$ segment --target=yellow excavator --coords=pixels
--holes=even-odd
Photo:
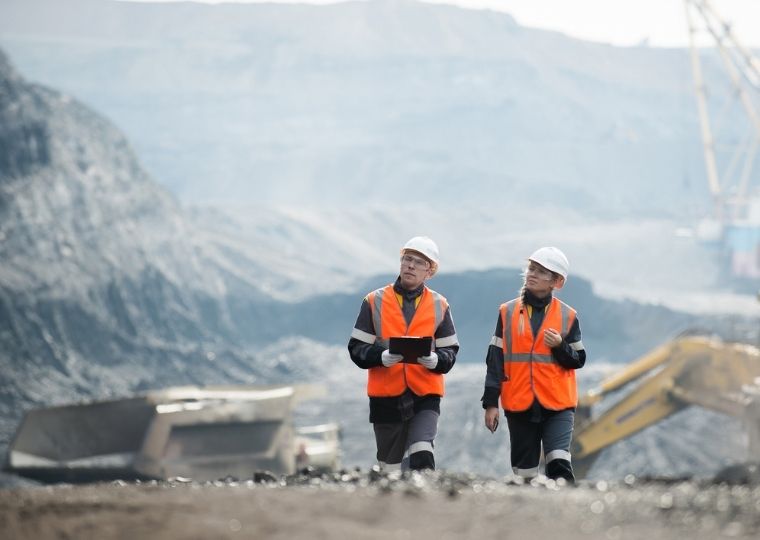
[[[580,397],[576,415],[576,425],[572,453],[574,470],[579,478],[584,477],[602,451],[609,446],[646,428],[689,406],[696,405],[744,420],[748,430],[751,455],[760,455],[760,349],[751,345],[725,342],[705,337],[690,336],[676,339],[646,354]],[[607,395],[637,380],[639,384],[597,418],[592,418],[590,409]]]

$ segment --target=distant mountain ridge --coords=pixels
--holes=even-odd
[[[756,313],[754,297],[715,299],[710,294],[728,288],[719,254],[700,244],[689,229],[709,206],[691,73],[686,50],[614,47],[575,40],[558,33],[522,27],[506,14],[410,1],[347,2],[329,5],[265,4],[137,3],[106,0],[5,0],[0,3],[0,42],[29,76],[75,96],[108,117],[125,132],[146,170],[184,203],[206,207],[229,203],[243,208],[231,216],[227,210],[192,212],[191,220],[202,232],[201,245],[228,287],[261,290],[280,299],[302,299],[312,293],[314,276],[323,290],[353,289],[361,279],[393,267],[398,243],[420,232],[437,238],[449,272],[519,265],[537,245],[562,245],[573,263],[573,275],[588,278],[602,295],[688,308],[695,306],[694,296],[704,293],[698,311],[718,309]],[[703,51],[705,78],[716,97],[726,90],[714,82],[725,78],[714,53]],[[736,125],[729,114],[721,121],[726,128]]]
[[[507,14],[401,0],[338,3],[332,5],[136,3],[101,0],[5,0],[0,6],[0,40],[26,72],[80,97],[108,115],[130,136],[147,168],[185,202],[295,203],[339,207],[367,201],[423,200],[435,205],[498,205],[500,201],[528,201],[539,185],[544,199],[561,207],[605,216],[683,214],[689,206],[708,202],[687,53],[680,50],[613,47],[579,41],[560,34],[521,27]],[[719,68],[708,62],[705,68],[707,79]]]

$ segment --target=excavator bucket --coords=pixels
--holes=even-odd
[[[163,479],[183,477],[199,480],[213,480],[225,477],[250,478],[254,472],[264,470],[277,474],[292,474],[298,466],[311,465],[331,470],[339,465],[338,427],[333,424],[295,430],[291,413],[298,400],[320,393],[317,386],[229,386],[225,387],[180,387],[151,392],[132,398],[47,408],[29,411],[22,421],[10,446],[5,470],[44,482],[73,482],[117,479]]]

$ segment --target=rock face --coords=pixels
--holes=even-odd
[[[118,268],[120,275],[136,277],[151,265],[159,265],[161,273],[175,283],[192,283],[196,290],[216,294],[223,291],[200,268],[200,257],[192,241],[193,236],[173,198],[149,179],[138,163],[126,139],[107,121],[68,96],[23,81],[3,57],[0,66],[0,113],[2,120],[0,155],[0,178],[3,204],[0,215],[4,243],[0,247],[4,262],[1,283],[23,290],[37,290],[41,286],[54,295],[64,295],[78,288],[88,289],[108,282]]]

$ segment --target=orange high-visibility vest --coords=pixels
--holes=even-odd
[[[533,336],[528,308],[522,304],[521,298],[500,305],[500,313],[503,331],[502,346],[504,357],[504,379],[501,386],[501,403],[504,410],[516,412],[527,410],[533,402],[535,396],[541,405],[550,410],[561,410],[577,406],[577,391],[575,370],[564,368],[556,362],[551,353],[551,349],[544,343],[543,330],[550,328],[557,330],[564,339],[576,317],[575,310],[554,297],[546,312],[537,336]]]
[[[368,294],[367,300],[371,309],[378,344],[387,348],[389,338],[403,336],[434,337],[436,330],[442,321],[448,305],[444,297],[425,286],[411,322],[408,327],[392,284]],[[444,378],[442,374],[432,372],[422,365],[400,363],[387,368],[383,366],[368,369],[367,394],[372,397],[386,397],[399,396],[408,388],[417,395],[421,396],[431,394],[444,396]]]

